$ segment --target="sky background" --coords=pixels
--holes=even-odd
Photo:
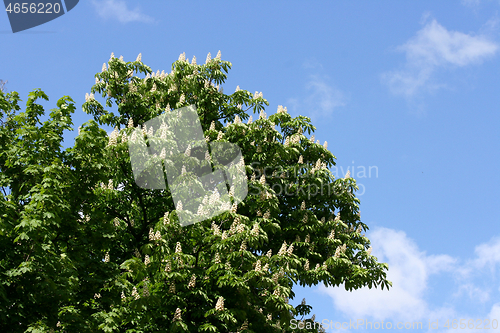
[[[6,90],[19,92],[24,102],[32,89],[41,88],[51,97],[46,110],[53,108],[60,97],[70,95],[78,106],[73,118],[75,128],[92,118],[80,109],[95,80],[94,76],[109,59],[111,52],[131,62],[142,52],[142,61],[156,71],[168,71],[183,51],[190,60],[194,56],[203,64],[208,51],[214,57],[220,49],[223,58],[233,64],[223,88],[230,93],[238,86],[253,93],[259,90],[271,105],[265,109],[268,115],[276,112],[278,105],[286,106],[290,114],[309,116],[317,129],[315,135],[322,143],[326,140],[338,163],[334,174],[341,177],[350,169],[360,188],[359,194],[362,221],[371,228],[367,233],[372,242],[374,255],[389,265],[388,279],[394,283],[390,291],[363,289],[351,292],[331,287],[296,288],[296,298],[290,302],[295,306],[305,297],[318,321],[346,322],[360,320],[396,325],[400,322],[422,322],[424,327],[413,331],[427,332],[430,321],[439,321],[439,329],[432,332],[446,332],[445,320],[474,320],[474,325],[486,324],[477,320],[500,320],[500,205],[499,142],[500,68],[500,1],[495,1],[273,1],[182,1],[82,0],[71,12],[39,27],[13,34],[5,12],[0,14],[0,79],[8,81]],[[65,134],[65,147],[73,146],[76,130]],[[343,331],[364,331],[363,327]]]

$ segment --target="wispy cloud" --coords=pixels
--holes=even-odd
[[[463,0],[460,2],[464,5],[469,6],[476,6],[480,4],[480,0]]]
[[[147,15],[142,13],[139,7],[137,7],[133,10],[129,9],[125,1],[123,0],[92,0],[92,4],[93,4],[99,16],[105,19],[112,19],[117,20],[122,23],[136,22],[153,23],[155,20],[151,17]]]
[[[341,312],[348,318],[362,318],[375,321],[389,320],[394,323],[398,321],[421,321],[426,329],[429,320],[452,318],[477,317],[474,306],[480,304],[490,309],[490,313],[482,313],[483,318],[498,318],[486,316],[500,313],[500,303],[495,303],[491,300],[498,299],[499,294],[497,289],[499,284],[491,267],[495,268],[500,262],[500,238],[494,238],[489,242],[476,246],[473,259],[461,260],[445,254],[437,255],[429,255],[419,249],[416,243],[403,232],[386,228],[378,228],[369,235],[373,246],[373,253],[380,261],[389,263],[388,279],[393,282],[393,287],[389,291],[385,290],[362,288],[349,293],[342,288],[322,287],[319,289],[331,296],[336,310]],[[430,285],[440,280],[451,289],[447,295],[445,291],[440,291],[444,296],[441,304],[430,304],[429,299],[432,292]],[[449,304],[471,304],[470,313],[464,313],[464,308],[457,308]],[[449,303],[445,302],[450,299],[455,301]]]
[[[335,87],[330,81],[329,77],[324,74],[320,74],[323,70],[323,66],[314,59],[309,59],[304,62],[303,67],[305,69],[310,73],[304,87],[304,94],[300,97],[288,99],[287,103],[294,112],[305,112],[312,116],[328,116],[332,114],[336,108],[345,105],[347,99],[345,93]]]
[[[432,83],[433,74],[440,68],[453,67],[462,67],[474,64],[479,64],[487,58],[496,54],[499,48],[498,44],[483,35],[466,34],[458,31],[449,31],[433,18],[410,40],[396,49],[406,54],[406,63],[402,69],[382,74],[382,79],[389,87],[392,92],[410,97],[424,89],[433,90],[443,86],[443,84]]]

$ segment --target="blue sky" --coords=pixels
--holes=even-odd
[[[90,0],[80,2],[72,11],[57,19],[26,31],[12,34],[6,13],[0,14],[0,79],[7,80],[7,91],[18,91],[25,101],[28,91],[41,87],[51,99],[47,109],[53,108],[58,98],[69,94],[80,107],[94,82],[94,77],[112,53],[132,62],[142,52],[142,61],[154,70],[168,70],[183,51],[190,60],[194,54],[201,62],[210,51],[213,57],[221,49],[222,59],[232,62],[233,66],[223,87],[230,93],[238,86],[251,92],[260,91],[269,102],[268,114],[275,113],[278,105],[286,105],[290,114],[310,116],[317,129],[315,135],[322,143],[326,140],[338,163],[338,176],[343,176],[348,167],[360,186],[361,218],[371,228],[367,235],[372,241],[374,255],[390,266],[388,276],[395,286],[389,291],[361,289],[353,292],[320,286],[296,289],[295,305],[305,297],[312,306],[317,320],[346,321],[360,320],[390,323],[422,321],[426,332],[429,321],[439,320],[439,332],[448,331],[443,326],[447,319],[500,319],[500,213],[499,135],[500,75],[500,2],[483,0],[446,2],[426,1],[272,1],[202,1],[188,3],[177,1]],[[75,128],[91,118],[79,108],[74,117]],[[65,146],[72,145],[76,130],[65,135]]]

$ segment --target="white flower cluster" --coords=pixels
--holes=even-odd
[[[304,270],[307,271],[308,271],[310,267],[308,266],[310,266],[309,259],[306,259],[306,261],[304,265]]]
[[[244,224],[238,224],[236,228],[236,232],[239,233],[241,233],[245,231],[245,227]]]
[[[253,227],[250,233],[255,236],[259,235],[259,224],[257,223],[256,222],[253,226]]]
[[[167,262],[167,263],[165,267],[165,272],[170,273],[171,271],[171,264],[170,260],[168,261]]]
[[[169,214],[169,212],[165,212],[163,219],[164,226],[165,225],[166,225],[170,223]]]
[[[224,201],[220,207],[221,210],[224,211],[232,210],[232,207],[230,202],[228,201]]]
[[[336,251],[335,252],[334,257],[339,257],[341,253],[344,254],[346,250],[346,244],[342,244],[344,245],[337,247]]]
[[[248,320],[246,319],[240,328],[238,332],[243,332],[243,331],[248,329]]]
[[[260,179],[259,182],[261,185],[265,185],[266,181],[265,175],[263,174]]]
[[[303,157],[301,154],[298,161],[298,164],[303,164]]]
[[[336,216],[334,220],[335,221],[339,221],[341,217],[340,215],[340,211],[339,211]]]
[[[237,216],[234,220],[229,230],[229,234],[231,235],[243,232],[244,230],[244,225],[242,224],[239,216]]]
[[[117,144],[117,140],[119,133],[118,129],[116,126],[115,128],[111,134],[110,133],[109,138],[107,146],[112,146]]]
[[[196,276],[193,274],[188,284],[188,289],[190,289],[195,287],[196,280]]]
[[[263,97],[263,96],[262,92],[258,93],[260,92],[255,91],[253,98],[256,99],[262,97]]]
[[[220,312],[220,311],[224,311],[224,301],[223,297],[219,297],[217,301],[215,309]]]
[[[179,308],[177,308],[174,315],[173,321],[182,321],[181,314],[181,309]]]
[[[86,93],[85,98],[86,102],[93,100],[95,100],[94,94],[92,93],[90,94]]]
[[[211,157],[208,151],[206,151],[205,154],[205,160],[209,162],[210,164],[212,161]]]
[[[329,240],[333,240],[335,236],[335,230],[331,230],[331,232],[328,237]]]
[[[280,113],[286,114],[287,112],[287,108],[282,106],[283,105],[279,105],[277,111],[278,114],[282,114]]]
[[[152,241],[156,241],[161,239],[161,234],[159,230],[154,233],[152,228],[150,228],[149,233],[149,240]]]
[[[255,271],[258,272],[262,271],[261,270],[261,262],[259,259],[256,263],[255,267]]]
[[[221,262],[220,256],[219,253],[216,253],[215,258],[214,260],[216,264],[220,264]]]
[[[182,253],[182,250],[180,242],[177,242],[176,245],[175,253]]]
[[[300,142],[300,135],[296,134],[292,135],[290,140],[291,144],[299,144]]]
[[[147,277],[144,281],[143,294],[144,297],[148,297],[150,296],[148,284]]]
[[[134,286],[133,288],[132,295],[136,301],[137,300],[140,298],[140,295],[139,295],[136,287]]]
[[[170,287],[169,285],[169,290],[168,292],[173,294],[176,293],[176,288],[174,283],[171,283]]]
[[[106,252],[104,262],[109,262],[110,260],[109,252]]]
[[[278,253],[278,256],[284,256],[287,251],[287,245],[286,241],[284,241]]]
[[[149,265],[150,261],[150,259],[149,254],[148,256],[146,253],[144,262],[145,266]]]
[[[212,229],[215,236],[220,236],[221,234],[219,227],[213,222],[212,223],[211,229]]]
[[[302,201],[301,205],[300,210],[305,210],[306,208],[306,206],[305,201]]]

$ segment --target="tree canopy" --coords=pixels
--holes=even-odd
[[[310,286],[321,283],[353,290],[365,286],[387,288],[392,284],[386,279],[387,264],[381,263],[372,254],[369,240],[363,233],[369,228],[360,219],[356,181],[349,175],[336,179],[329,168],[335,165],[335,156],[311,134],[316,130],[307,116],[292,117],[283,106],[268,116],[265,111],[268,102],[258,91],[253,94],[237,87],[235,93],[225,94],[222,87],[232,63],[221,60],[220,51],[214,59],[208,54],[205,64],[197,64],[195,56],[190,63],[183,53],[172,65],[170,73],[154,71],[142,62],[142,56],[131,62],[112,56],[96,76],[82,109],[94,117],[79,128],[73,147],[62,149],[63,131],[73,130],[72,115],[76,110],[74,101],[68,96],[59,99],[48,120],[42,123],[39,118],[46,112],[36,100],[49,98],[39,89],[29,94],[25,109],[21,111],[19,93],[0,93],[0,188],[0,330],[12,332],[272,332],[292,331],[289,320],[309,315],[312,308],[303,302],[295,308],[289,304],[295,284]],[[241,203],[236,202],[231,187],[225,197],[211,196],[210,204],[225,200],[232,203],[222,214],[185,227],[179,224],[180,207],[174,205],[169,183],[164,189],[145,189],[136,183],[131,165],[128,142],[137,128],[143,131],[145,141],[150,143],[154,135],[143,126],[147,121],[190,105],[195,105],[207,143],[225,142],[237,145],[243,154],[243,169],[248,178],[248,194]],[[210,155],[200,156],[185,150],[185,165],[204,159],[217,168]],[[187,174],[180,163],[175,167],[180,175]],[[115,130],[108,135],[102,125],[111,126]],[[310,326],[315,319],[306,318]]]

